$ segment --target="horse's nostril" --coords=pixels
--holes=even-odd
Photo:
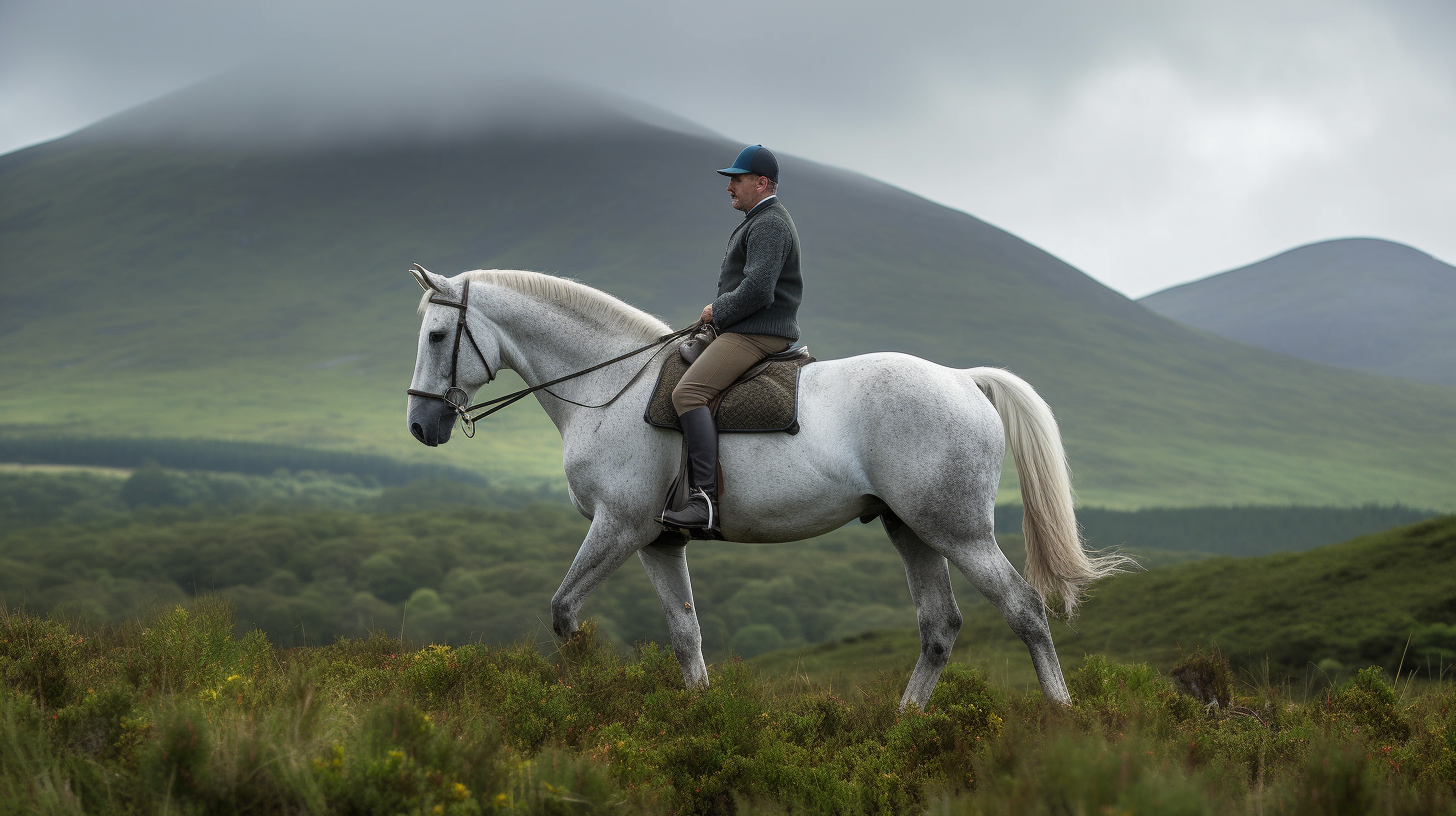
[[[424,434],[422,425],[417,422],[411,424],[411,433],[417,440],[423,443],[425,442]]]

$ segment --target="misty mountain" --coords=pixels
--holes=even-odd
[[[524,268],[576,277],[683,326],[712,298],[723,245],[738,220],[714,170],[734,158],[741,143],[594,92],[532,84],[420,92],[394,110],[385,96],[290,89],[227,78],[168,97],[69,137],[0,158],[0,434],[33,436],[216,438],[343,449],[470,467],[502,482],[560,478],[560,442],[540,411],[527,403],[493,418],[476,439],[425,450],[404,429],[404,394],[413,364],[418,290],[403,270],[413,261],[445,275],[477,267]],[[1358,503],[1381,500],[1444,509],[1456,494],[1456,462],[1438,452],[1456,447],[1456,390],[1347,376],[1190,330],[1130,301],[1033,245],[978,219],[853,173],[781,153],[784,200],[805,245],[804,340],[821,359],[892,348],[955,366],[1002,365],[1022,375],[1044,394],[1060,418],[1083,501],[1122,507],[1250,502]]]
[[[1328,365],[1456,386],[1456,268],[1408,246],[1378,239],[1356,238],[1322,242],[1300,247],[1256,263],[1148,295],[1139,302],[1162,315],[1230,339]]]

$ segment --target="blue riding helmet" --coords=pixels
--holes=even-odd
[[[729,176],[740,174],[751,173],[767,177],[776,184],[779,179],[779,167],[777,159],[772,152],[760,145],[751,145],[742,150],[732,166],[717,171],[720,175]]]

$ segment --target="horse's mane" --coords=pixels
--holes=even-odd
[[[646,339],[667,333],[670,329],[663,321],[618,299],[612,295],[576,281],[547,274],[520,270],[474,270],[462,274],[474,283],[498,285],[526,295],[543,299],[589,319],[599,321],[609,328],[617,328],[640,335]],[[427,309],[430,293],[426,291],[418,307],[421,314]]]

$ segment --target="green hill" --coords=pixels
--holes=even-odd
[[[403,409],[414,349],[416,288],[403,271],[414,260],[444,274],[477,267],[526,268],[572,275],[683,326],[710,297],[724,241],[736,218],[712,172],[740,147],[734,141],[650,122],[581,96],[538,94],[530,106],[489,108],[477,130],[257,145],[181,133],[178,122],[272,121],[266,105],[224,83],[193,89],[59,141],[0,158],[0,437],[31,440],[123,437],[224,440],[320,448],[470,468],[504,484],[560,480],[559,442],[541,412],[525,405],[492,420],[476,439],[428,451],[404,430]],[[1194,332],[1145,310],[1032,245],[977,219],[843,170],[785,155],[783,193],[803,236],[806,260],[805,340],[820,358],[893,348],[955,366],[1004,365],[1026,377],[1058,411],[1084,503],[1118,507],[1252,503],[1355,504],[1380,502],[1456,510],[1456,390],[1339,373]]]
[[[1448,516],[1300,553],[1284,553],[1249,559],[1217,558],[1118,576],[1098,585],[1072,627],[1054,622],[1052,631],[1063,663],[1074,667],[1086,653],[1104,654],[1123,661],[1144,661],[1165,670],[1198,647],[1217,647],[1244,673],[1329,681],[1368,664],[1438,676],[1456,664],[1456,516]],[[766,673],[791,678],[798,673],[844,685],[863,682],[882,672],[908,672],[919,646],[916,634],[909,630],[874,632],[806,649],[773,652],[754,659]],[[952,659],[976,665],[1014,684],[1035,682],[1027,652],[996,613],[984,603],[970,609]]]
[[[1448,385],[1456,385],[1456,268],[1406,245],[1375,239],[1359,238],[1327,241],[1297,248],[1262,261],[1146,296],[1138,302],[1167,317],[1226,338],[1328,365]]]

